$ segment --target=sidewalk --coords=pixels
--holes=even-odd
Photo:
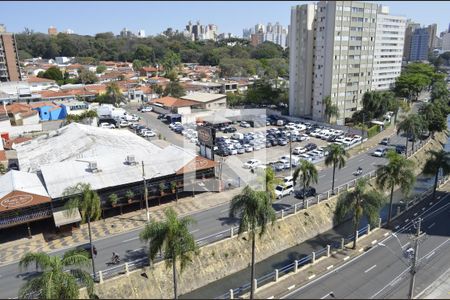
[[[450,269],[449,269],[443,274],[426,289],[424,291],[422,295],[420,295],[419,299],[450,299]]]
[[[351,249],[353,242],[346,244],[344,250],[332,251],[330,257],[325,256],[320,258],[313,264],[306,265],[298,269],[297,273],[291,273],[279,278],[278,282],[274,281],[261,287],[261,288],[256,291],[255,298],[260,299],[266,299],[279,298],[295,288],[305,284],[309,281],[330,271],[331,270],[336,268],[357,256],[368,250],[378,241],[380,241],[386,237],[390,232],[389,230],[383,228],[379,229],[375,229],[368,235],[363,235],[358,241],[356,250]]]
[[[46,242],[42,234],[33,236],[32,239],[23,239],[10,242],[0,245],[0,266],[19,260],[25,253],[39,251],[50,252],[78,245],[89,241],[88,230],[87,224],[82,224],[80,229],[73,230],[72,236],[58,237],[51,241]],[[197,195],[193,198],[189,196],[178,200],[178,202],[172,202],[158,206],[149,208],[150,214],[150,218],[157,221],[162,220],[164,213],[164,209],[171,207],[177,212],[179,216],[184,216],[204,211],[228,202],[243,189],[237,188],[235,189],[226,191],[219,193],[208,192]],[[131,231],[144,226],[146,221],[146,213],[144,209],[109,218],[96,221],[91,224],[91,229],[94,240]]]

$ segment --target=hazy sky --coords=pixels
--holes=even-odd
[[[5,24],[9,32],[21,32],[26,27],[38,32],[47,32],[48,26],[55,26],[59,32],[69,28],[80,34],[94,34],[100,32],[112,31],[117,35],[124,26],[135,33],[140,29],[144,29],[147,35],[157,34],[169,27],[180,30],[184,29],[189,20],[195,23],[198,19],[201,24],[218,24],[219,33],[228,32],[241,36],[243,28],[251,27],[258,23],[279,22],[286,27],[290,22],[290,8],[295,5],[304,3],[308,1],[215,1],[165,1],[143,2],[138,1],[108,2],[95,1],[51,2],[5,2],[1,1],[0,6],[0,23]],[[450,2],[430,1],[373,1],[390,6],[390,14],[406,16],[424,25],[434,23],[438,24],[438,33],[447,29],[450,21]]]

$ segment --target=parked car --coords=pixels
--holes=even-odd
[[[388,137],[384,138],[383,138],[380,143],[382,145],[387,145],[385,146],[389,145],[390,141],[390,138]]]
[[[101,128],[105,128],[112,129],[116,128],[114,124],[106,123],[100,123],[99,126]]]
[[[224,128],[223,131],[225,133],[233,133],[237,131],[237,130],[236,128],[231,126],[228,126]]]
[[[290,195],[293,191],[293,184],[291,183],[286,183],[288,184],[281,185],[277,185],[275,189],[275,194],[277,199],[280,199],[285,196]]]
[[[261,161],[260,161],[256,159],[252,159],[248,161],[242,166],[246,169],[253,169],[257,166],[261,164]]]
[[[242,121],[241,123],[240,121],[240,126],[244,128],[250,128],[251,127],[250,124],[244,121]]]
[[[141,110],[141,112],[150,112],[154,109],[151,107],[143,107]]]
[[[142,135],[144,137],[152,137],[156,136],[156,133],[150,130],[146,130]]]
[[[306,189],[302,188],[294,191],[295,197],[302,199],[305,197],[305,198],[315,196],[316,194],[316,189],[312,187],[306,187]]]
[[[293,154],[298,155],[299,155],[303,153],[307,152],[307,149],[304,147],[296,147],[295,149],[294,147]]]
[[[118,125],[119,125],[120,128],[129,126],[130,124],[129,122],[125,120],[121,120]]]
[[[379,157],[384,157],[386,155],[387,151],[387,149],[385,148],[379,148],[375,150],[372,154],[372,156]]]
[[[309,143],[304,147],[308,150],[306,151],[311,151],[317,148],[317,145],[313,143]]]

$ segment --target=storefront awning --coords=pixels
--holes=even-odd
[[[65,225],[74,223],[82,221],[81,220],[81,216],[78,209],[74,209],[71,213],[68,209],[61,208],[63,209],[55,210],[53,212],[53,216],[56,228]]]

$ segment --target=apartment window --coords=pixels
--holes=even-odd
[[[363,31],[363,27],[351,27],[351,30],[354,31],[362,32]]]
[[[362,39],[362,37],[358,36],[351,36],[350,39],[352,41],[361,41]]]
[[[353,22],[363,22],[364,20],[364,18],[360,17],[352,17],[351,20]]]
[[[352,7],[351,10],[352,12],[357,13],[362,13],[364,12],[364,8],[354,7]]]

